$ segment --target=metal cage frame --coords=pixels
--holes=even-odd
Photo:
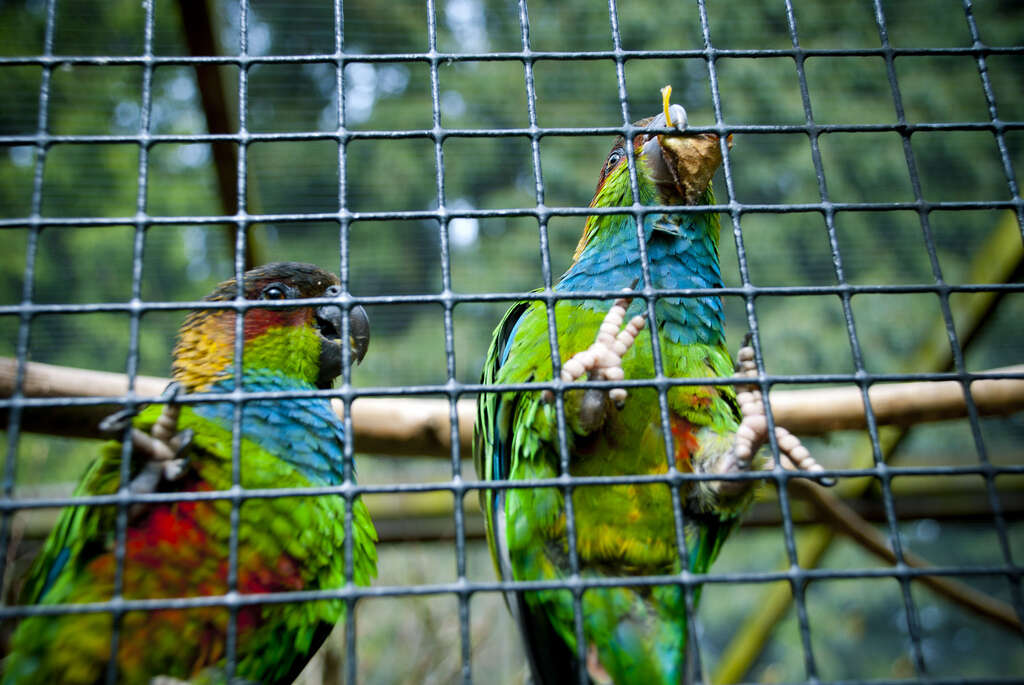
[[[512,52],[446,53],[437,51],[436,1],[427,0],[428,51],[403,54],[347,54],[342,1],[334,0],[334,52],[325,54],[258,56],[248,54],[249,0],[240,0],[240,53],[236,56],[160,56],[153,54],[154,2],[145,0],[144,51],[138,56],[74,56],[54,54],[57,0],[47,0],[43,55],[0,57],[0,66],[36,66],[42,69],[37,128],[33,135],[0,135],[0,145],[36,147],[30,215],[0,220],[0,229],[29,229],[21,303],[0,306],[0,316],[19,317],[17,344],[18,374],[12,396],[0,399],[0,409],[8,409],[7,454],[16,455],[24,409],[109,403],[109,398],[36,398],[23,393],[32,319],[43,314],[121,312],[130,316],[129,392],[116,400],[128,410],[161,399],[137,394],[140,318],[147,312],[222,307],[242,313],[254,305],[239,296],[232,302],[143,302],[141,289],[144,236],[151,225],[234,225],[234,274],[239,280],[246,267],[247,229],[255,223],[327,221],[339,225],[340,271],[344,309],[359,304],[431,303],[443,307],[446,384],[355,389],[350,382],[351,363],[346,353],[341,387],[306,394],[241,392],[181,398],[180,402],[234,402],[233,487],[230,491],[133,495],[127,489],[130,448],[124,450],[121,491],[112,496],[14,498],[15,459],[7,458],[0,500],[0,567],[6,567],[13,514],[25,508],[118,505],[116,591],[110,602],[53,606],[0,606],[0,619],[46,614],[109,612],[115,616],[114,649],[116,653],[120,620],[127,611],[228,606],[228,676],[234,671],[238,610],[256,604],[336,599],[346,601],[346,678],[356,682],[355,602],[368,597],[448,594],[458,598],[463,681],[473,681],[469,601],[475,593],[565,588],[574,594],[579,657],[583,657],[581,597],[586,588],[611,585],[680,584],[686,588],[690,640],[701,640],[695,625],[694,589],[702,584],[788,582],[795,601],[808,682],[820,681],[804,597],[808,582],[821,579],[888,577],[899,582],[917,680],[930,682],[921,645],[921,629],[910,582],[921,576],[1005,576],[1017,616],[1024,619],[1021,564],[1013,558],[995,479],[1004,474],[1024,474],[1024,465],[997,466],[989,462],[969,384],[979,379],[1024,378],[1021,374],[969,373],[949,302],[952,293],[1024,293],[1022,284],[948,284],[944,279],[931,234],[930,213],[937,210],[1005,209],[1014,213],[1019,226],[1024,226],[1024,206],[1006,138],[1007,132],[1024,130],[1024,122],[1001,120],[985,60],[993,55],[1024,55],[1024,47],[990,47],[981,41],[970,0],[963,0],[964,13],[973,46],[900,49],[891,45],[881,0],[872,0],[881,47],[867,49],[809,49],[802,47],[792,3],[784,0],[792,48],[765,50],[715,48],[711,37],[706,0],[697,0],[704,46],[700,49],[636,51],[622,49],[616,0],[607,0],[613,50],[581,52],[532,51],[527,0],[518,0],[522,50]],[[741,288],[664,291],[652,289],[643,240],[639,240],[644,280],[630,295],[646,301],[648,322],[653,323],[655,301],[662,296],[734,295],[743,299],[760,372],[756,382],[765,394],[772,386],[796,383],[856,385],[865,404],[875,464],[868,468],[830,469],[826,474],[840,478],[866,476],[880,484],[888,537],[898,563],[889,569],[829,570],[800,567],[787,483],[794,476],[779,466],[774,434],[768,431],[777,463],[771,472],[730,477],[773,481],[779,494],[788,570],[745,573],[635,577],[600,580],[579,577],[571,492],[578,486],[616,483],[668,483],[672,488],[679,555],[688,557],[683,531],[686,522],[677,485],[698,479],[722,477],[679,473],[670,459],[666,476],[569,477],[562,381],[522,386],[491,386],[456,382],[453,309],[466,302],[509,302],[530,299],[546,302],[555,379],[560,365],[552,304],[556,301],[548,239],[548,220],[555,216],[583,217],[597,213],[633,214],[641,239],[643,216],[652,212],[695,210],[637,205],[627,208],[547,207],[539,144],[544,136],[634,136],[640,131],[630,123],[625,74],[626,61],[654,58],[700,58],[706,63],[716,121],[703,129],[720,135],[727,201],[697,210],[719,212],[729,218],[740,265]],[[454,506],[456,582],[401,587],[352,585],[351,510],[353,499],[363,493],[450,492],[456,504],[479,489],[544,487],[564,490],[573,576],[565,582],[476,582],[466,577],[466,523],[461,506]],[[352,437],[345,442],[346,481],[342,486],[281,490],[242,490],[239,475],[241,406],[246,400],[313,396],[341,399],[348,411],[356,397],[447,396],[451,433],[451,480],[447,483],[356,485],[352,478]],[[345,561],[348,585],[332,590],[249,596],[237,592],[239,510],[243,500],[295,496],[342,496],[347,502]],[[121,596],[128,511],[131,504],[224,499],[233,503],[227,595],[158,600],[127,600]],[[465,480],[456,401],[465,395],[544,387],[555,392],[563,475],[551,480],[474,482]],[[983,477],[1004,564],[984,566],[941,566],[922,571],[905,563],[891,485],[893,476],[974,474]],[[887,466],[867,390],[876,382],[953,380],[962,384],[978,462],[970,466]],[[134,226],[132,297],[127,303],[41,304],[32,300],[40,231],[52,224],[69,227]],[[866,370],[851,304],[853,295],[930,293],[938,297],[953,360],[952,372],[881,374]],[[839,297],[855,369],[854,374],[766,375],[754,302],[761,295],[824,295]],[[437,294],[357,297],[349,294],[349,228],[353,221],[432,219],[440,226],[442,290]],[[473,219],[529,215],[538,221],[544,288],[539,292],[460,294],[452,291],[449,222],[457,218]],[[43,170],[52,146],[125,143],[139,146],[136,216],[48,218],[42,214]],[[338,143],[338,212],[263,214],[247,212],[247,151],[254,142],[317,140]],[[346,145],[355,140],[422,138],[433,142],[437,210],[356,212],[346,208]],[[142,67],[141,129],[137,135],[54,135],[49,132],[48,109],[53,71],[64,65],[132,65]],[[234,215],[156,216],[148,214],[147,195],[150,150],[159,143],[230,143],[236,147],[237,211]],[[835,215],[850,211],[913,211],[918,217],[935,283],[923,285],[853,285],[846,280],[836,232]],[[495,136],[528,139],[535,182],[533,207],[492,210],[451,209],[446,205],[443,143],[449,139]],[[816,213],[824,216],[837,285],[831,286],[755,287],[751,282],[740,223],[746,213]],[[254,133],[247,129],[248,72],[256,64],[326,63],[335,67],[339,128],[328,132]],[[911,136],[918,131],[984,131],[994,135],[1011,200],[930,202],[923,197]],[[182,135],[151,134],[153,70],[166,66],[232,65],[238,68],[238,133]],[[802,204],[745,204],[737,201],[725,135],[736,133],[790,133],[808,136],[820,201]],[[911,202],[832,202],[818,144],[821,134],[892,131],[900,135],[914,198]],[[432,127],[421,131],[353,130],[345,127],[345,65],[355,63],[414,62],[429,66]],[[456,129],[442,127],[438,67],[445,62],[513,61],[523,65],[529,124],[528,128]],[[905,116],[893,58],[913,55],[955,55],[974,58],[990,116],[988,122],[910,123]],[[540,127],[537,122],[534,66],[538,61],[600,60],[614,63],[623,124],[611,127]],[[809,57],[881,56],[897,112],[896,124],[816,124],[804,67]],[[726,125],[716,66],[720,59],[788,56],[795,62],[805,123],[796,125]],[[666,392],[671,386],[736,383],[736,379],[676,379],[664,375],[656,336],[653,340],[656,378],[614,384],[657,388],[667,454],[673,453]],[[632,148],[626,145],[634,197],[638,186]],[[235,378],[241,378],[241,335],[236,335]],[[606,299],[622,295],[617,292],[591,292],[584,297]],[[587,386],[610,388],[613,383],[588,381]],[[117,680],[113,662],[106,681]],[[345,426],[352,436],[350,411]]]

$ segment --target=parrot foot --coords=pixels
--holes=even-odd
[[[141,470],[129,483],[129,490],[132,495],[155,493],[162,482],[173,482],[181,478],[187,472],[188,462],[187,458],[177,458],[168,460],[148,460]],[[147,505],[143,503],[135,503],[130,506],[128,510],[129,521],[133,521],[143,516],[148,509]]]
[[[191,430],[178,431],[178,422],[180,414],[180,405],[173,402],[182,388],[178,382],[171,382],[161,396],[167,401],[149,433],[133,427],[132,434],[133,448],[147,455],[152,461],[167,463],[179,460],[191,444],[194,434]]]
[[[139,474],[131,482],[129,488],[132,493],[143,494],[155,492],[160,481],[173,482],[179,480],[187,470],[188,462],[187,458],[176,458],[168,460],[151,460],[146,463]]]
[[[739,385],[736,390],[742,418],[736,434],[733,446],[716,465],[715,472],[724,474],[748,471],[755,454],[768,440],[768,426],[762,394],[757,385]],[[775,426],[775,435],[779,450],[781,465],[787,470],[813,473],[819,473],[825,470],[811,455],[809,451],[797,437],[781,426]],[[737,376],[752,378],[758,376],[753,347],[749,345],[749,338],[737,353]],[[724,494],[734,495],[749,487],[749,481],[736,481],[717,482],[718,490]],[[837,483],[834,478],[819,476],[813,478],[829,488]],[[769,470],[773,467],[770,462],[762,469]]]
[[[646,322],[642,316],[635,316],[623,327],[626,311],[632,298],[619,298],[613,305],[604,318],[594,343],[587,349],[575,354],[562,365],[561,380],[565,383],[573,383],[588,373],[592,380],[620,381],[625,377],[622,367],[622,358],[632,346]],[[595,389],[586,390],[581,413],[603,413],[605,394],[620,410],[624,405],[628,393],[624,388],[614,388],[606,392]],[[555,395],[550,391],[545,391],[544,396],[545,401],[553,401]]]
[[[167,402],[149,433],[133,427],[131,433],[133,453],[143,453],[148,459],[138,475],[132,479],[129,488],[132,493],[141,494],[154,492],[161,481],[176,481],[185,473],[187,466],[186,454],[194,438],[194,431],[190,429],[177,431],[180,406],[172,402],[180,391],[180,384],[175,382],[168,385],[162,396]],[[135,410],[124,410],[108,417],[101,422],[100,429],[105,432],[116,433],[124,430],[135,414]]]

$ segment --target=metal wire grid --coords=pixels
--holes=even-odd
[[[334,0],[334,53],[312,55],[250,56],[247,0],[240,0],[239,56],[165,57],[153,55],[154,6],[145,1],[144,47],[142,56],[55,56],[56,0],[47,0],[43,55],[0,58],[0,65],[35,65],[42,68],[36,135],[0,136],[0,144],[36,146],[30,216],[0,220],[0,228],[29,228],[22,303],[0,307],[0,315],[19,316],[16,350],[19,363],[15,391],[0,407],[9,409],[8,455],[16,455],[22,411],[28,408],[108,403],[108,398],[31,399],[22,394],[32,318],[47,313],[126,312],[131,322],[128,362],[129,392],[117,400],[128,409],[159,399],[136,394],[140,319],[145,312],[212,307],[200,302],[143,302],[141,297],[143,241],[148,227],[169,224],[235,224],[235,278],[244,274],[248,227],[256,223],[330,221],[339,224],[341,305],[431,303],[443,306],[446,384],[353,389],[347,351],[341,388],[313,393],[238,392],[182,398],[182,402],[231,401],[235,407],[232,451],[234,488],[224,492],[131,495],[125,484],[115,496],[14,499],[15,458],[7,458],[0,504],[0,567],[6,568],[12,516],[20,509],[117,505],[117,574],[114,596],[109,602],[54,606],[1,606],[0,619],[46,614],[110,612],[115,618],[112,653],[116,653],[121,619],[127,611],[223,606],[231,611],[227,639],[228,677],[235,669],[238,610],[256,604],[339,599],[346,601],[346,671],[348,683],[356,680],[355,604],[361,598],[446,594],[457,596],[463,681],[472,682],[469,600],[475,593],[562,588],[574,593],[579,661],[585,664],[581,596],[591,587],[679,584],[685,587],[691,645],[701,640],[695,623],[694,588],[703,584],[788,582],[793,590],[808,681],[819,681],[804,593],[809,582],[821,579],[892,577],[900,583],[916,678],[931,683],[922,652],[920,627],[910,581],[921,575],[1006,577],[1016,614],[1024,619],[1020,566],[1013,558],[994,480],[1001,474],[1024,474],[1024,465],[994,466],[988,458],[969,384],[980,378],[1017,378],[1021,375],[967,372],[950,307],[951,293],[1022,292],[1022,284],[951,285],[944,281],[928,219],[934,210],[1010,209],[1024,227],[1024,206],[1006,142],[1006,131],[1024,130],[1024,122],[1000,120],[986,64],[989,55],[1024,55],[1024,47],[992,48],[981,41],[970,0],[962,3],[973,46],[964,48],[892,48],[881,0],[872,2],[881,46],[876,49],[802,49],[792,2],[785,2],[791,50],[726,50],[714,48],[705,0],[698,0],[703,49],[636,51],[622,49],[616,0],[607,3],[613,51],[545,52],[531,50],[529,13],[525,0],[518,3],[522,51],[490,53],[438,53],[435,2],[427,0],[428,49],[426,53],[347,55],[342,2]],[[466,531],[462,507],[454,506],[456,582],[409,586],[344,587],[331,590],[244,596],[237,592],[239,508],[246,499],[292,496],[342,496],[347,500],[345,528],[350,534],[352,498],[364,493],[450,492],[456,503],[483,485],[464,480],[456,404],[459,397],[500,389],[455,381],[453,309],[464,302],[545,301],[555,379],[561,367],[552,305],[556,302],[547,230],[550,217],[632,213],[641,239],[643,217],[649,213],[693,209],[633,207],[603,210],[546,207],[539,143],[544,136],[636,135],[626,95],[625,64],[628,60],[696,57],[706,60],[715,117],[715,125],[703,128],[721,136],[727,202],[703,208],[730,216],[743,286],[723,289],[653,290],[643,240],[638,240],[644,281],[632,295],[646,300],[648,321],[654,324],[654,305],[659,296],[735,295],[743,298],[760,372],[757,382],[765,394],[772,385],[791,383],[855,383],[864,401],[874,458],[872,468],[830,470],[827,474],[840,477],[870,476],[880,483],[889,539],[899,563],[891,568],[851,570],[808,569],[799,567],[790,502],[785,485],[791,476],[776,463],[770,474],[736,474],[734,479],[770,479],[778,489],[789,570],[597,579],[579,577],[571,494],[576,487],[620,483],[668,483],[672,488],[679,558],[688,559],[678,485],[711,476],[679,473],[670,458],[665,476],[570,477],[562,383],[500,387],[502,391],[547,388],[555,391],[562,474],[553,480],[490,482],[486,488],[559,487],[565,495],[572,576],[565,582],[529,581],[479,582],[466,577]],[[344,485],[282,490],[242,490],[239,477],[240,418],[245,400],[316,396],[341,398],[347,410],[358,396],[447,395],[452,436],[451,479],[449,483],[357,485],[352,480],[352,441],[346,440]],[[159,600],[126,600],[122,595],[128,507],[132,504],[223,499],[233,503],[227,595]],[[1004,564],[984,566],[945,566],[924,571],[905,565],[891,486],[893,476],[978,474],[983,477]],[[977,466],[893,467],[885,463],[867,388],[880,380],[950,380],[962,383],[978,460]],[[47,226],[93,227],[134,225],[132,296],[128,303],[40,304],[32,301],[40,230]],[[955,367],[948,373],[876,374],[866,370],[851,305],[853,294],[931,293],[938,296]],[[855,368],[854,374],[765,375],[754,303],[759,295],[838,295]],[[349,229],[353,221],[435,219],[440,227],[442,289],[440,294],[354,297],[349,294]],[[531,216],[538,221],[544,290],[537,292],[458,294],[451,290],[449,223],[453,218],[476,218]],[[58,144],[135,143],[139,148],[136,216],[47,218],[42,215],[43,173],[49,149]],[[159,217],[147,213],[148,156],[153,144],[168,143],[237,143],[238,212],[232,216]],[[259,214],[247,213],[247,149],[254,142],[328,140],[338,143],[338,212]],[[835,214],[852,210],[880,212],[910,209],[918,214],[935,283],[926,285],[856,286],[847,283],[835,227]],[[346,147],[352,140],[422,138],[434,141],[437,210],[354,212],[346,208]],[[445,200],[443,144],[451,137],[524,137],[530,141],[536,205],[527,209],[449,210]],[[50,135],[48,109],[52,71],[63,65],[141,65],[143,77],[139,135]],[[740,224],[745,213],[819,212],[825,218],[837,286],[765,287],[752,285]],[[331,132],[252,133],[247,130],[248,72],[254,65],[272,63],[327,63],[335,66],[339,128]],[[236,134],[159,135],[150,133],[153,71],[161,65],[231,64],[238,67],[239,130]],[[988,131],[995,136],[1011,199],[1004,201],[929,202],[924,199],[910,137],[917,131]],[[820,202],[800,204],[744,204],[737,201],[725,135],[732,133],[797,133],[809,136]],[[914,196],[913,202],[831,202],[817,140],[824,133],[881,131],[899,132]],[[345,127],[344,67],[353,62],[417,62],[429,65],[432,129],[352,131]],[[442,127],[438,68],[443,62],[510,61],[523,63],[529,122],[528,128],[456,129]],[[804,67],[807,58],[823,56],[882,56],[897,114],[897,124],[820,125],[814,120]],[[537,123],[534,65],[541,60],[611,60],[615,65],[622,126],[542,129]],[[909,55],[961,55],[975,58],[988,110],[989,122],[911,123],[906,120],[893,60]],[[805,123],[801,125],[725,125],[716,60],[743,57],[790,57],[796,64]],[[674,453],[665,392],[673,385],[729,384],[733,379],[677,379],[664,376],[657,337],[652,337],[656,378],[614,384],[657,388],[667,456]],[[241,380],[241,316],[236,317],[235,381]],[[218,306],[242,313],[254,305],[239,297]],[[352,578],[353,552],[349,534],[344,548],[346,577]],[[631,145],[626,147],[634,198],[638,183]],[[129,483],[129,441],[125,441],[121,483]],[[622,293],[597,291],[582,296],[607,300]],[[115,682],[117,673],[112,661],[106,681]],[[589,387],[611,387],[611,383],[590,381]],[[352,435],[351,417],[346,412],[346,430]]]

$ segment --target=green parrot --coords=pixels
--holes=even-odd
[[[240,435],[231,435],[236,404],[222,401],[174,403],[179,394],[230,393],[235,389],[235,308],[213,308],[189,312],[179,333],[171,369],[174,381],[167,404],[149,406],[133,419],[129,489],[134,493],[200,493],[232,489],[233,437],[237,437],[241,486],[248,490],[337,485],[344,482],[344,427],[325,397],[308,396],[308,392],[330,387],[343,368],[342,309],[334,304],[248,308],[244,313],[241,376],[245,392],[306,392],[307,396],[254,399],[242,403]],[[226,669],[229,610],[225,605],[126,612],[121,619],[115,651],[112,655],[113,617],[110,611],[31,616],[20,621],[4,666],[3,683],[75,684],[105,682],[110,672],[122,683],[163,681],[291,683],[345,611],[343,599],[238,605],[233,675]],[[121,595],[128,600],[215,597],[228,593],[231,500],[195,499],[188,501],[133,504],[128,508]],[[245,499],[239,508],[236,587],[239,595],[343,588],[346,584],[344,557],[346,502],[340,495]],[[48,607],[109,601],[114,595],[116,571],[116,506],[68,507],[50,535],[25,584],[20,602]],[[274,263],[245,272],[242,288],[246,300],[269,301],[336,297],[342,293],[336,276],[306,263]],[[355,499],[351,509],[352,581],[363,586],[376,574],[376,534],[363,501]],[[119,491],[123,448],[121,442],[107,442],[77,488],[76,495],[111,495]],[[369,322],[362,307],[352,307],[348,318],[350,358],[361,361],[369,343]],[[236,299],[236,282],[223,282],[206,300],[223,303]]]
[[[759,393],[751,386],[673,384],[666,390],[672,450],[668,456],[657,389],[649,386],[614,387],[619,380],[655,379],[655,362],[645,300],[621,298],[610,307],[599,299],[573,299],[571,294],[644,288],[636,218],[631,214],[589,215],[571,265],[553,288],[559,298],[553,309],[564,384],[583,379],[612,382],[611,386],[564,391],[564,419],[570,477],[651,476],[675,474],[734,474],[771,466],[771,460],[758,453],[767,440],[767,422]],[[581,594],[583,649],[578,649],[573,594],[565,588],[506,593],[509,606],[520,627],[535,684],[593,682],[676,684],[688,679],[687,611],[683,584],[594,586]],[[753,479],[683,480],[677,491],[685,517],[686,558],[678,546],[671,488],[667,481],[573,486],[572,504],[578,572],[581,580],[706,573],[752,498]],[[558,478],[561,474],[557,408],[552,390],[500,391],[503,384],[551,383],[553,376],[547,305],[534,299],[512,305],[496,329],[481,381],[497,388],[478,399],[474,455],[478,475],[487,482]],[[550,487],[482,488],[481,497],[490,546],[500,579],[519,581],[568,581],[573,574],[564,488]],[[722,161],[721,141],[715,134],[687,132],[685,109],[669,103],[670,89],[665,89],[663,113],[640,121],[632,145],[640,205],[714,205],[710,180]],[[669,379],[727,377],[735,371],[725,342],[723,306],[719,295],[658,296],[653,309],[663,375]],[[718,255],[719,219],[713,211],[645,213],[642,230],[651,287],[657,290],[722,288]],[[619,137],[602,167],[591,208],[634,205],[625,139]],[[784,467],[814,472],[822,470],[795,436],[779,426],[775,431]],[[757,375],[752,348],[743,348],[740,370],[744,376]]]

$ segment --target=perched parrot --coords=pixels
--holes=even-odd
[[[23,619],[13,635],[3,683],[103,683],[112,667],[119,683],[187,681],[206,683],[227,682],[228,607],[220,606],[128,612],[121,618],[115,655],[111,655],[114,622],[111,611],[33,616]],[[184,320],[174,352],[169,403],[151,405],[132,420],[131,492],[196,493],[232,489],[233,420],[236,405],[229,402],[173,403],[179,394],[220,393],[234,391],[236,309],[193,310]],[[236,583],[239,595],[342,588],[346,584],[344,556],[346,503],[341,495],[244,499],[239,510]],[[135,505],[128,507],[122,581],[125,600],[214,597],[228,593],[231,501],[222,498]],[[240,483],[247,490],[336,485],[344,482],[344,428],[325,397],[251,399],[242,404],[238,444]],[[244,314],[241,375],[245,392],[307,392],[330,387],[342,368],[342,309],[335,305],[301,305],[248,309]],[[105,602],[114,596],[116,572],[116,506],[67,508],[51,533],[25,584],[21,603],[44,606]],[[240,604],[237,613],[234,682],[291,683],[343,614],[342,599],[311,602]],[[335,297],[341,292],[337,277],[307,263],[274,263],[245,272],[243,289],[246,300],[267,301]],[[353,582],[366,585],[376,573],[376,534],[363,501],[355,499],[352,506]],[[108,442],[77,488],[77,496],[118,493],[123,449],[120,442]],[[369,322],[362,307],[352,307],[349,316],[349,347],[352,360],[361,360],[369,343]],[[237,297],[234,280],[220,284],[206,300],[229,303]]]
[[[669,461],[680,474],[732,474],[771,465],[758,451],[768,439],[762,399],[754,388],[729,385],[672,385],[666,390],[673,451],[668,459],[657,390],[651,387],[569,389],[563,393],[569,476],[649,476],[668,473]],[[580,668],[591,683],[677,684],[687,679],[687,615],[682,584],[589,587],[582,595],[583,664],[579,664],[572,592],[560,589],[508,593],[507,601],[520,627],[535,684],[579,682]],[[686,522],[686,560],[679,551],[669,484],[658,482],[575,486],[572,497],[579,574],[582,581],[706,572],[752,497],[752,479],[683,481],[678,490]],[[621,298],[612,305],[593,299],[559,299],[553,309],[563,381],[654,379],[655,368],[645,300]],[[480,490],[490,547],[501,580],[566,581],[572,575],[564,488],[547,486]],[[499,386],[478,399],[474,455],[478,475],[488,481],[551,479],[561,476],[556,397],[550,389],[502,392]],[[714,205],[710,181],[722,161],[721,141],[715,134],[686,132],[686,110],[669,102],[670,89],[664,90],[664,112],[638,122],[632,149],[641,205]],[[725,340],[721,297],[711,294],[697,297],[663,296],[654,301],[654,322],[664,376],[670,379],[727,377],[735,372]],[[653,289],[722,288],[718,255],[719,219],[715,212],[651,213],[644,215],[642,231]],[[644,288],[636,218],[632,214],[589,215],[571,265],[554,287],[556,295]],[[553,381],[547,307],[542,301],[524,301],[511,306],[496,330],[482,376],[482,383],[496,386]],[[619,137],[603,165],[591,208],[633,205],[625,139]],[[814,471],[822,470],[794,435],[778,427],[776,432],[785,467]],[[757,375],[751,348],[741,351],[743,376]]]

